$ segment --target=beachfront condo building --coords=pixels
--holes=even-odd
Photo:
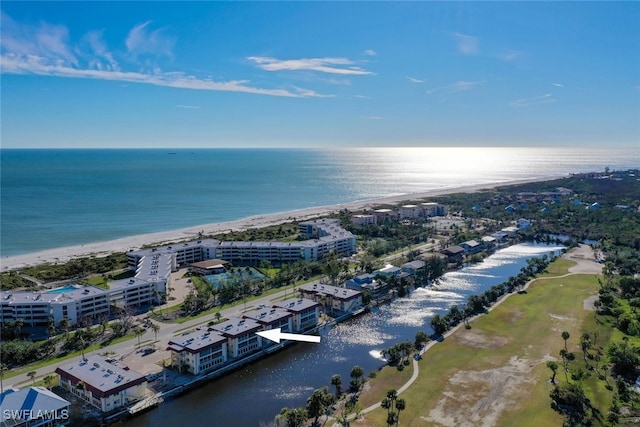
[[[15,322],[21,318],[24,326],[33,327],[47,327],[51,318],[57,327],[63,318],[68,319],[72,327],[81,323],[91,323],[104,317],[108,317],[120,310],[130,310],[135,311],[140,307],[161,303],[168,284],[170,270],[160,273],[153,271],[149,274],[143,270],[133,278],[110,282],[107,289],[103,289],[92,286],[70,285],[46,291],[36,292],[24,292],[0,291],[0,323]],[[159,276],[166,273],[166,277]]]
[[[426,217],[445,216],[447,215],[448,211],[446,206],[435,202],[426,202],[419,204],[422,212],[422,216]]]
[[[48,326],[51,318],[56,326],[64,318],[68,318],[72,326],[84,320],[90,322],[103,316],[108,316],[110,312],[110,304],[107,292],[102,289],[91,286],[82,287],[78,285],[72,285],[43,292],[22,292],[0,291],[0,323],[14,322],[22,318],[23,326],[34,327]]]
[[[331,253],[335,253],[341,256],[349,256],[356,252],[356,237],[350,232],[340,227],[339,220],[331,219],[322,219],[318,220],[301,222],[299,226],[300,233],[308,240],[290,242],[268,241],[221,241],[214,239],[205,239],[187,243],[174,244],[165,246],[128,252],[128,265],[133,269],[139,269],[141,264],[149,257],[167,257],[164,263],[168,263],[173,271],[191,264],[212,259],[218,259],[227,261],[239,266],[248,265],[256,265],[265,260],[277,265],[284,263],[291,263],[301,260],[319,260]]]
[[[146,377],[138,372],[109,363],[100,355],[91,355],[86,358],[58,367],[55,372],[60,376],[60,386],[103,412],[108,412],[128,405],[145,397],[147,386]]]

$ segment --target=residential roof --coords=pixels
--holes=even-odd
[[[103,289],[92,286],[87,286],[83,287],[75,284],[76,289],[67,291],[62,293],[36,292],[24,292],[0,291],[0,302],[9,303],[9,304],[16,303],[44,304],[55,303],[67,303],[74,300],[81,300],[92,297],[105,295],[107,292]]]
[[[400,271],[401,269],[398,267],[389,264],[384,267],[375,271],[378,273],[385,274],[392,274]]]
[[[313,308],[321,306],[320,304],[312,300],[305,298],[293,298],[274,304],[273,306],[285,309],[292,312],[297,313]]]
[[[11,413],[16,414],[14,411],[18,411],[18,417],[11,417],[15,420],[20,419],[29,420],[31,415],[35,415],[34,419],[39,418],[37,414],[47,414],[67,408],[71,405],[69,402],[44,387],[30,387],[19,390],[9,389],[0,395],[0,406],[3,411],[3,421],[8,421],[5,411],[12,411]]]
[[[102,357],[97,355],[92,355],[82,360],[58,367],[55,372],[63,377],[68,378],[74,385],[82,381],[88,389],[96,396],[102,398],[118,393],[129,388],[146,382],[145,376],[133,370],[127,370],[109,363]]]
[[[356,290],[328,285],[316,284],[310,284],[301,285],[298,289],[302,292],[309,292],[319,294],[329,295],[337,299],[348,300],[356,298],[362,294],[361,292]]]
[[[404,268],[417,269],[415,270],[423,268],[425,266],[425,262],[420,260],[413,260],[415,261],[408,262],[403,265]]]
[[[293,316],[292,313],[284,309],[276,307],[266,307],[261,309],[250,311],[243,314],[243,317],[251,319],[263,325],[268,325],[278,321],[282,319],[288,318]]]
[[[209,327],[209,330],[217,331],[224,336],[229,337],[235,337],[244,334],[253,332],[261,329],[261,325],[255,321],[250,319],[231,318],[224,322]]]
[[[141,256],[153,254],[158,253],[175,253],[179,251],[187,249],[194,248],[217,247],[219,242],[218,240],[214,239],[201,239],[203,240],[194,241],[181,244],[173,244],[156,248],[141,249],[139,250],[128,252],[127,255]]]
[[[193,267],[206,269],[223,268],[227,265],[231,264],[230,263],[229,261],[226,261],[218,259],[210,259],[212,260],[207,260],[190,264]]]
[[[443,252],[448,253],[454,255],[463,253],[465,250],[461,246],[455,245],[454,246],[450,246],[444,249],[443,248]]]
[[[226,342],[227,339],[219,333],[215,331],[201,331],[199,330],[188,334],[177,337],[169,341],[168,349],[180,352],[185,350],[191,353],[197,353],[209,347],[216,346],[223,342]]]

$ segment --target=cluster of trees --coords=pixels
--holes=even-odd
[[[192,277],[193,288],[185,298],[183,306],[183,311],[187,314],[193,314],[209,308],[219,303],[222,305],[245,298],[251,295],[257,295],[261,294],[267,285],[266,279],[255,276],[250,268],[247,267],[243,269],[234,269],[227,273],[228,277],[220,282],[217,287],[212,286],[209,282],[197,276]]]
[[[344,399],[342,377],[338,374],[331,376],[331,383],[335,388],[335,394],[331,393],[326,386],[315,390],[307,399],[307,403],[306,407],[291,408],[286,407],[282,409],[275,419],[275,427],[301,427],[306,425],[310,419],[313,426],[318,426],[320,417],[324,416],[328,417],[335,408],[333,405],[340,401],[340,411],[333,416],[341,426],[348,426],[353,419],[357,418],[360,410],[355,394],[348,398]],[[350,391],[356,393],[360,391],[364,382],[364,373],[361,367],[355,365],[350,372]]]
[[[0,289],[5,290],[20,288],[26,288],[31,289],[36,287],[35,283],[31,281],[26,279],[19,274],[15,271],[11,271],[4,273],[0,274]]]
[[[301,260],[290,264],[282,264],[273,275],[267,273],[274,269],[269,261],[261,261],[259,269],[264,277],[256,277],[249,267],[232,269],[228,274],[228,278],[221,281],[217,288],[198,276],[191,277],[194,287],[185,298],[182,311],[186,314],[195,314],[219,304],[223,305],[240,300],[252,295],[259,295],[266,289],[277,288],[294,283],[298,281],[308,279],[314,275],[323,274],[335,279],[348,270],[348,263],[334,256],[327,258],[324,262],[308,261]]]
[[[640,313],[638,313],[638,307],[640,307],[640,279],[624,276],[620,277],[611,275],[605,275],[604,280],[599,280],[600,286],[598,299],[595,303],[598,314],[609,316],[613,325],[626,334],[633,336],[640,336]]]
[[[403,342],[397,343],[386,349],[382,350],[382,355],[387,361],[390,366],[396,366],[399,371],[403,370],[405,366],[409,365],[412,352],[416,346],[410,341],[405,341]],[[417,336],[416,340],[416,344],[419,338]]]
[[[411,224],[405,223],[398,221],[386,221],[376,227],[355,225],[351,221],[350,214],[345,213],[341,217],[343,227],[351,232],[358,237],[364,249],[375,257],[379,257],[385,254],[391,253],[403,248],[422,243],[426,243],[433,238],[435,230],[429,224],[427,219],[414,219]]]
[[[600,380],[606,383],[605,387],[613,392],[614,386],[610,381],[615,383],[615,394],[612,406],[606,420],[612,425],[616,425],[620,418],[620,404],[631,404],[637,406],[640,402],[639,396],[634,393],[629,393],[630,382],[634,382],[637,370],[640,365],[640,349],[630,344],[625,336],[621,341],[610,344],[606,350],[597,343],[597,333],[583,333],[580,338],[579,346],[582,352],[582,364],[575,353],[569,350],[568,343],[571,336],[568,331],[562,331],[561,336],[564,341],[564,347],[560,349],[559,353],[561,365],[554,361],[547,362],[547,367],[553,372],[550,380],[554,387],[550,394],[554,408],[565,416],[568,425],[590,425],[601,416],[593,407],[583,388],[584,381],[593,375]],[[557,372],[560,366],[564,375],[565,381],[560,383],[556,382]]]
[[[385,398],[381,402],[381,407],[387,410],[387,418],[386,422],[388,427],[398,426],[400,419],[400,412],[406,408],[406,401],[403,399],[398,397],[398,392],[394,389],[388,390]]]
[[[0,344],[0,352],[2,355],[2,363],[9,367],[21,366],[35,361],[49,357],[55,352],[55,341],[49,340],[40,342],[36,342],[20,340],[13,340],[9,341],[2,341]]]

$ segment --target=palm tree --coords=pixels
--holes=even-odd
[[[17,331],[17,334],[18,338],[19,338],[21,334],[21,330],[24,325],[24,319],[22,318],[18,318],[15,323],[15,327]]]
[[[562,339],[563,337],[565,347],[565,351],[569,352],[568,351],[567,346],[567,341],[570,337],[570,335],[568,331],[564,331],[561,333]]]
[[[49,317],[48,321],[47,332],[47,333],[49,337],[50,338],[56,335],[56,330],[53,317]]]
[[[58,326],[64,333],[65,340],[68,340],[68,336],[70,327],[70,322],[68,318],[67,317],[63,317],[60,321],[58,325]]]
[[[140,346],[140,339],[143,334],[144,336],[145,330],[145,329],[141,327],[138,326],[133,329],[133,332],[136,336],[138,340],[138,349]]]
[[[381,402],[381,406],[383,409],[387,409],[388,414],[389,414],[392,404],[391,400],[387,398],[384,398]]]
[[[403,399],[400,398],[396,400],[395,407],[398,412],[397,411],[396,423],[396,427],[398,426],[399,422],[399,416],[400,412],[404,410],[406,407],[406,401]]]
[[[340,397],[342,393],[342,380],[340,374],[336,374],[331,377],[331,385],[335,386],[336,390],[336,398]]]
[[[326,386],[319,389],[316,389],[313,393],[307,400],[307,406],[306,408],[308,417],[314,418],[313,425],[318,425],[318,420],[334,402],[335,400],[334,396],[329,392]]]
[[[32,381],[34,386],[35,386],[35,379],[36,371],[31,371],[27,373],[27,376],[31,378]]]
[[[397,424],[398,420],[398,418],[397,413],[392,411],[388,413],[387,422],[387,426],[390,427]]]
[[[45,384],[46,388],[50,389],[51,383],[53,382],[54,378],[54,376],[52,375],[48,375],[44,377],[43,380]]]
[[[350,376],[353,380],[355,390],[353,391],[358,391],[361,385],[361,380],[364,375],[364,371],[363,370],[360,366],[356,365],[351,369]]]
[[[548,363],[547,361],[547,367],[551,369],[553,373],[553,374],[550,380],[552,384],[555,384],[555,378],[557,373],[558,365],[557,363],[553,361],[549,361]]]
[[[153,341],[157,341],[157,333],[159,332],[160,328],[156,323],[150,322],[150,326],[151,330],[154,332],[155,340]]]

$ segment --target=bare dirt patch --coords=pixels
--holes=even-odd
[[[482,371],[459,371],[450,378],[442,398],[428,416],[422,419],[436,426],[467,427],[495,427],[501,414],[507,408],[512,409],[517,402],[516,397],[523,393],[523,384],[536,382],[529,374],[534,366],[542,361],[535,361],[528,359],[520,359],[514,356],[510,360],[508,364],[499,368]]]
[[[507,321],[513,323],[517,321],[523,317],[524,315],[523,311],[517,310],[519,311],[514,311],[509,317],[505,319]]]
[[[589,245],[581,244],[563,255],[564,258],[569,259],[577,263],[576,265],[569,268],[569,272],[573,273],[596,274],[601,274],[603,265],[595,261],[595,254],[593,250]]]
[[[583,301],[583,307],[585,310],[594,311],[596,310],[595,303],[595,301],[597,301],[599,297],[598,295],[593,295]]]
[[[468,330],[464,330],[460,329],[454,336],[457,343],[468,347],[476,348],[489,349],[499,348],[509,343],[509,338],[498,336],[489,336],[480,331]]]

